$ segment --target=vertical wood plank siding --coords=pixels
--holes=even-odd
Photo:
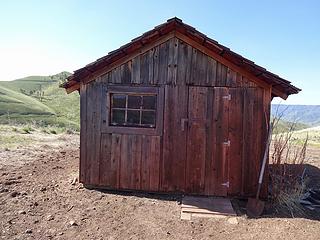
[[[86,85],[81,85],[80,91],[81,111],[81,122],[80,181],[85,184],[113,189],[125,189],[168,192],[185,192],[199,194],[224,196],[228,195],[249,196],[255,194],[267,130],[265,116],[269,117],[270,112],[271,90],[259,87],[248,79],[179,39],[174,37],[133,58]],[[162,136],[107,133],[107,96],[108,86],[117,84],[131,86],[164,86],[163,129]],[[266,192],[266,183],[263,190]]]

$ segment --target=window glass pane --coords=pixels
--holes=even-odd
[[[142,111],[142,115],[141,122],[142,124],[146,124],[155,125],[155,111]]]
[[[112,107],[115,108],[125,108],[126,106],[126,95],[114,94],[112,96]]]
[[[128,110],[127,113],[127,124],[130,125],[135,125],[140,124],[140,111],[134,110]]]
[[[129,95],[128,98],[128,108],[139,109],[140,109],[141,103],[142,102],[142,98],[141,96]]]
[[[111,121],[113,125],[121,124],[119,125],[121,125],[125,123],[125,110],[112,110],[112,119]]]
[[[143,96],[143,109],[154,109],[152,110],[156,109],[156,96]]]

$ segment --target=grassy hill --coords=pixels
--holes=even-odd
[[[39,115],[51,115],[55,114],[53,110],[51,108],[44,104],[40,102],[36,99],[32,97],[23,94],[4,87],[0,86],[0,114],[1,116],[6,115],[11,115],[15,114],[20,115],[30,114]]]
[[[43,126],[52,125],[75,129],[79,129],[79,96],[78,92],[67,95],[64,89],[59,88],[59,82],[71,74],[67,72],[63,72],[52,76],[32,76],[12,81],[0,81],[0,123],[19,123],[26,124],[30,123]]]

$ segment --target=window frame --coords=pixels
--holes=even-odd
[[[130,134],[149,135],[162,135],[163,123],[163,95],[164,91],[162,87],[153,87],[131,86],[119,86],[109,85],[107,88],[107,117],[106,132],[109,133]],[[155,126],[154,128],[145,127],[125,126],[116,126],[111,124],[111,98],[112,94],[133,94],[142,95],[147,94],[156,95]]]

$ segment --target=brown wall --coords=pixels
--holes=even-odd
[[[269,110],[271,97],[270,90],[259,87],[247,79],[177,38],[173,38],[139,55],[88,84],[82,85],[80,90],[81,100],[81,140],[80,181],[85,184],[116,189],[133,189],[151,191],[163,191],[184,192],[209,195],[240,195],[244,196],[253,195],[256,190],[258,175],[266,137],[266,115],[269,119]],[[164,97],[163,132],[158,136],[107,133],[107,102],[106,93],[109,85],[116,84],[135,86],[158,86],[164,88]],[[181,118],[189,119],[187,128],[182,131]],[[229,182],[229,187],[221,184]],[[226,144],[230,139],[230,147]],[[227,99],[230,94],[232,99]]]

